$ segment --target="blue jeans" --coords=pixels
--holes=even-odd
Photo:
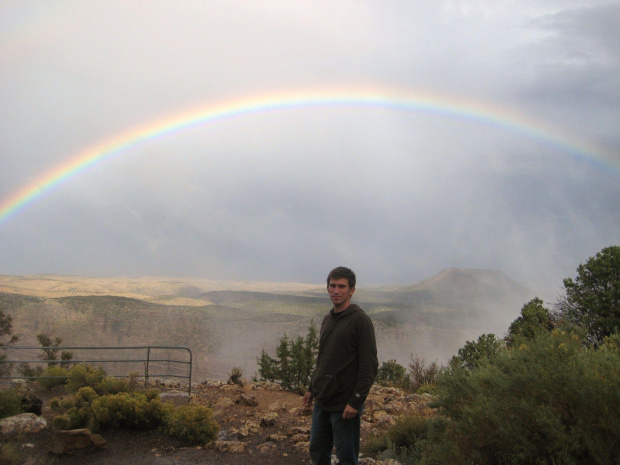
[[[360,445],[360,420],[363,409],[363,405],[355,418],[346,420],[342,419],[342,412],[330,412],[322,410],[315,401],[312,417],[312,424],[309,450],[314,465],[331,465],[331,458],[332,448],[335,447],[339,465],[357,465]]]

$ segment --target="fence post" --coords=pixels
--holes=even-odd
[[[147,355],[145,371],[145,385],[148,386],[149,372],[150,352],[151,347],[149,345],[147,348]]]

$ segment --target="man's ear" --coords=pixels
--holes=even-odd
[[[353,295],[355,291],[355,287],[351,287],[353,288],[350,288],[351,296]]]

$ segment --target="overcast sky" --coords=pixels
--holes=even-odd
[[[77,156],[98,145],[178,115],[287,92],[302,96],[333,89],[344,94],[354,89],[396,96],[430,96],[445,109],[437,112],[367,105],[296,106],[217,120],[140,144],[67,178],[0,222],[0,274],[79,274],[95,276],[157,276],[319,282],[333,266],[348,265],[357,271],[359,286],[416,283],[448,267],[498,269],[542,295],[555,297],[565,277],[573,277],[577,266],[606,246],[620,244],[620,2],[591,0],[275,1],[22,1],[0,1],[0,204]],[[519,122],[543,135],[535,138],[509,121]],[[484,114],[477,121],[465,116],[476,108]],[[502,115],[513,115],[501,125],[490,124]],[[444,110],[461,109],[461,116]]]

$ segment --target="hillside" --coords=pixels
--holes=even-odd
[[[30,277],[0,276],[0,308],[13,316],[15,331],[21,335],[20,345],[36,345],[36,333],[47,332],[63,338],[63,345],[71,346],[177,345],[190,347],[194,353],[195,377],[225,379],[233,366],[241,367],[247,377],[256,371],[256,358],[264,348],[272,352],[283,333],[292,336],[305,333],[312,319],[318,324],[330,306],[322,285],[279,283],[242,283],[189,280],[181,280],[66,277],[46,275]],[[500,271],[461,269],[448,269],[420,283],[411,286],[384,288],[358,288],[353,300],[364,308],[375,322],[380,362],[394,358],[406,366],[412,353],[428,361],[437,360],[443,363],[467,341],[489,332],[501,335],[518,315],[522,305],[535,296]]]

